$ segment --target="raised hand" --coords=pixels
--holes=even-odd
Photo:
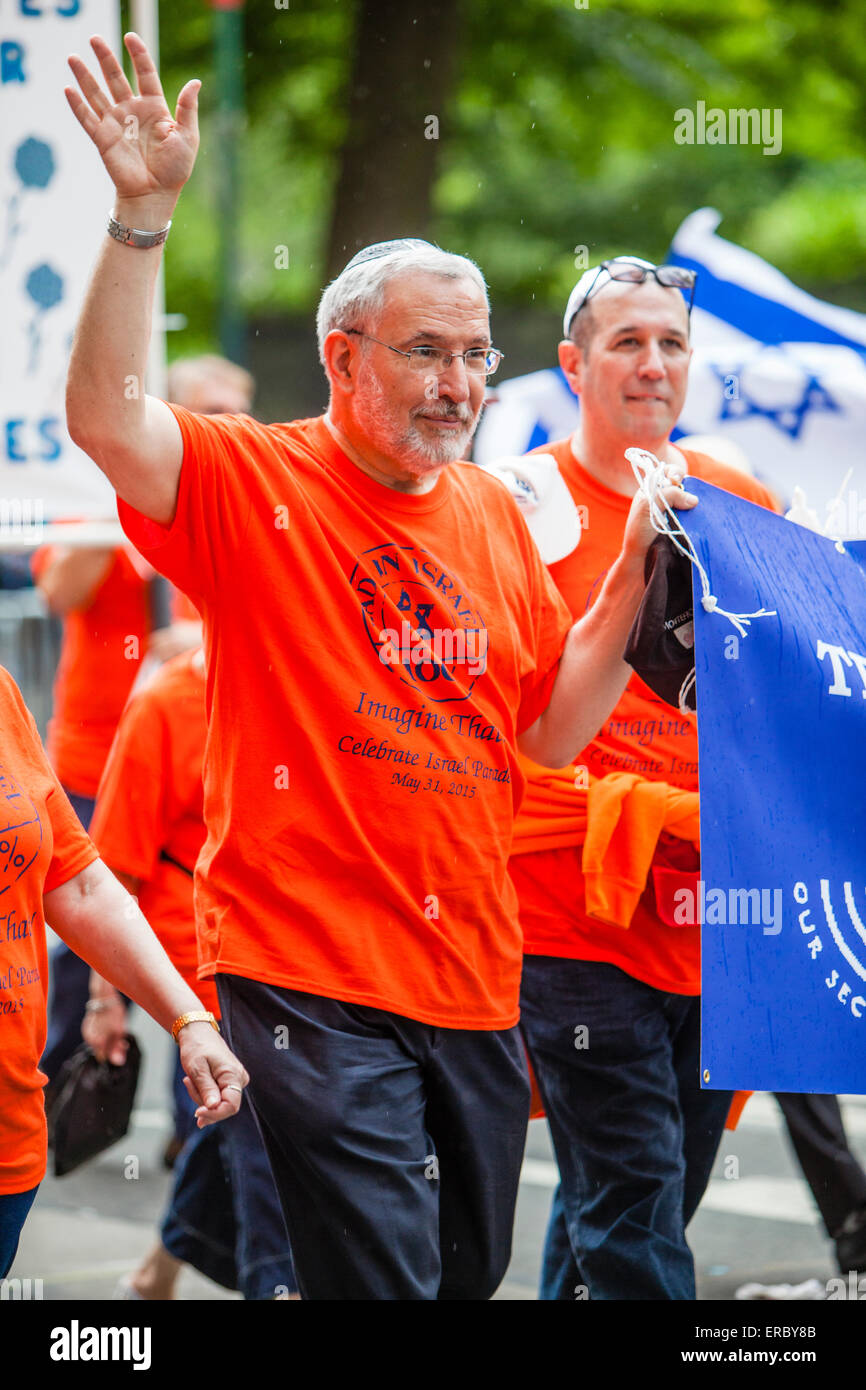
[[[134,95],[120,62],[106,41],[98,36],[91,39],[91,46],[100,65],[107,89],[107,95],[80,57],[73,55],[67,60],[81,91],[67,87],[64,92],[77,119],[93,141],[114,184],[119,199],[157,198],[175,200],[192,171],[198,146],[197,99],[200,82],[194,78],[180,91],[174,117],[168,108],[154,63],[141,37],[129,32],[124,41],[134,67],[139,94]]]

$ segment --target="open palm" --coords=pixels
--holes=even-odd
[[[135,71],[139,94],[133,93],[119,60],[104,39],[92,38],[91,45],[101,67],[108,94],[102,88],[79,57],[70,57],[69,63],[81,90],[66,88],[64,92],[77,119],[96,145],[119,197],[132,198],[156,194],[177,194],[191,174],[198,146],[197,99],[199,84],[196,79],[186,84],[179,95],[174,118],[169,111],[152,58],[139,35],[127,34],[124,41]]]

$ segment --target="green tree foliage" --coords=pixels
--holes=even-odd
[[[851,304],[866,305],[862,270],[866,248],[866,51],[861,0],[669,0],[661,10],[655,0],[589,0],[585,9],[568,0],[459,0],[457,25],[431,36],[431,57],[453,49],[453,72],[439,120],[429,234],[443,245],[472,254],[485,269],[498,302],[557,306],[575,278],[575,248],[587,247],[590,260],[629,249],[660,258],[682,218],[699,206],[713,205],[723,213],[722,234],[766,256],[799,283]],[[323,281],[343,151],[352,146],[350,81],[359,17],[375,22],[376,0],[290,0],[288,9],[265,0],[249,0],[246,10],[247,127],[243,163],[243,295],[249,311],[307,311]],[[216,240],[214,187],[220,156],[213,117],[216,94],[209,85],[211,12],[198,0],[161,5],[162,72],[171,93],[192,73],[203,77],[203,147],[193,184],[184,196],[168,262],[169,306],[188,312],[202,333],[211,322]],[[759,145],[676,144],[675,112],[703,101],[707,107],[780,109],[783,148],[767,156]],[[406,156],[424,140],[415,111]],[[276,270],[274,247],[287,246],[290,266]],[[398,104],[400,95],[383,90],[379,100]]]

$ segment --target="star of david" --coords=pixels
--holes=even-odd
[[[753,416],[764,418],[794,441],[800,437],[806,416],[811,412],[839,412],[841,408],[811,370],[780,349],[769,346],[765,353],[778,353],[797,368],[801,375],[798,398],[782,406],[772,407],[760,404],[749,392],[747,385],[748,374],[756,367],[764,353],[759,353],[753,358],[734,367],[723,368],[713,363],[708,364],[723,388],[718,421],[741,420]],[[727,392],[733,378],[737,382],[738,394],[732,398]]]

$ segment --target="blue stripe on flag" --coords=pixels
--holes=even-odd
[[[524,448],[524,452],[530,452],[534,449],[546,444],[550,439],[549,431],[543,427],[540,423],[536,423],[529,439]]]
[[[866,359],[866,349],[863,344],[831,329],[772,298],[761,296],[730,281],[717,278],[705,264],[672,252],[668,262],[698,271],[695,301],[697,307],[764,343],[776,345],[787,342],[824,343],[852,348]]]

